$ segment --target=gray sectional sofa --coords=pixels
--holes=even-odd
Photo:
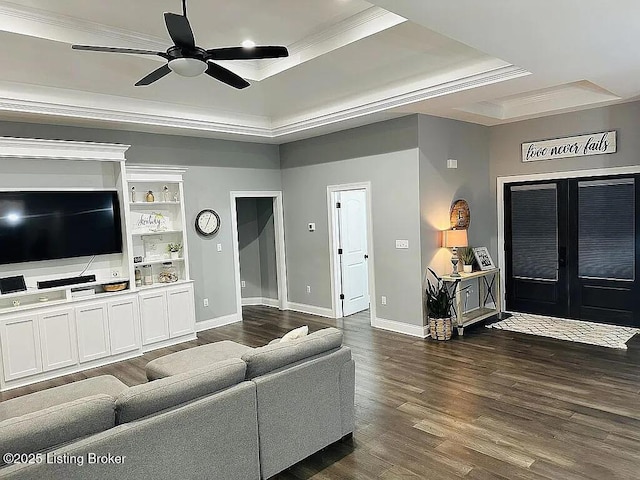
[[[342,345],[342,333],[330,327],[294,341],[252,348],[229,342],[205,345],[162,357],[148,364],[149,383],[130,387],[109,376],[91,378],[0,403],[0,453],[34,454],[20,458],[31,463],[7,465],[6,458],[0,459],[0,478],[13,479],[209,479],[267,479],[315,452],[352,433],[354,429],[354,396],[355,366],[349,349]]]

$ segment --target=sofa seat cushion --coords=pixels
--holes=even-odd
[[[12,399],[6,401],[0,402],[0,421],[28,414],[86,397],[102,394],[115,397],[128,388],[125,384],[116,378],[110,375],[104,375],[86,379],[79,381],[48,389]]]
[[[155,380],[182,373],[188,372],[195,369],[206,367],[218,362],[235,358],[240,358],[247,352],[253,350],[253,348],[231,341],[222,341],[191,348],[167,355],[151,361],[146,365],[146,373],[148,380]]]
[[[96,395],[63,403],[17,417],[10,418],[0,422],[0,444],[1,456],[8,452],[15,453],[37,453],[67,442],[110,429],[115,426],[115,405],[113,397],[106,395]],[[4,460],[0,459],[0,465],[4,464]]]
[[[183,404],[228,388],[244,381],[246,365],[241,359],[235,358],[216,363],[132,387],[121,393],[116,400],[116,423],[121,424],[131,422],[155,413]]]
[[[286,342],[271,343],[262,347],[256,348],[242,355],[242,359],[247,363],[246,379],[250,380],[254,378],[323,353],[335,350],[341,347],[343,335],[341,331],[335,328],[326,328],[292,341]]]

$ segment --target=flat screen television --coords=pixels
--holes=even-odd
[[[20,192],[0,192],[0,264],[6,264],[118,253],[122,252],[122,233],[119,203],[116,191],[22,191]]]

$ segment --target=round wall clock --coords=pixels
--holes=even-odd
[[[454,202],[451,208],[450,217],[450,224],[451,228],[462,229],[468,229],[470,222],[470,210],[467,202],[463,199],[459,199]]]
[[[195,224],[196,231],[202,235],[207,236],[211,236],[218,232],[220,225],[220,218],[217,212],[211,209],[203,209],[198,213],[196,217]]]

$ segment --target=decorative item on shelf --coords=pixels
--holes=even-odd
[[[135,268],[135,286],[138,287],[142,286],[142,273],[140,269],[139,268]]]
[[[482,271],[491,270],[495,268],[495,266],[487,248],[488,247],[475,247],[473,249],[476,260],[479,266]]]
[[[102,286],[103,290],[107,292],[116,292],[120,291],[125,290],[128,284],[128,282],[120,282],[116,283],[106,284]]]
[[[459,256],[463,263],[463,271],[466,273],[472,273],[473,269],[473,264],[475,260],[475,255],[472,247],[464,247],[459,250]]]
[[[172,200],[171,194],[167,185],[164,185],[163,188],[163,196],[162,201],[167,202],[171,202]]]
[[[177,269],[173,266],[172,262],[164,262],[162,268],[162,269],[158,277],[159,283],[173,283],[178,281]]]
[[[151,265],[144,265],[142,268],[143,281],[143,285],[147,286],[152,285],[153,285],[153,274]]]
[[[48,302],[49,300],[49,298],[45,296],[41,296],[38,298],[39,302],[45,303],[43,302]]]
[[[168,230],[171,226],[169,218],[169,212],[161,211],[155,211],[150,213],[132,212],[132,220],[135,226],[135,230],[142,233],[147,232],[160,232]]]
[[[452,229],[450,230],[446,230],[442,232],[442,247],[449,248],[452,250],[452,254],[451,261],[453,266],[451,276],[454,277],[459,277],[458,268],[458,264],[457,247],[465,247],[468,245],[467,230],[461,229]]]
[[[436,340],[450,340],[452,333],[452,328],[451,309],[455,299],[455,292],[459,282],[455,282],[452,290],[450,291],[446,284],[432,269],[428,268],[428,272],[436,279],[434,283],[430,280],[427,272],[426,279],[427,284],[425,301],[427,311],[430,336]]]
[[[19,307],[21,304],[20,300],[13,300],[13,302],[12,303],[14,307]]]
[[[450,227],[453,229],[468,229],[470,224],[470,209],[468,203],[463,199],[459,199],[454,202],[451,207],[450,214]]]
[[[133,258],[133,262],[136,263],[142,263],[143,261],[143,257],[141,256],[134,256]]]
[[[145,198],[146,202],[154,202],[155,200],[155,198],[153,192],[150,190],[149,190],[146,195]]]
[[[180,253],[181,248],[182,250],[182,244],[180,243],[169,243],[167,248],[170,253],[171,259],[175,260],[179,259]]]
[[[130,201],[132,202],[136,202],[136,191],[135,186],[132,186],[131,189],[131,196]]]
[[[175,202],[179,202],[179,194],[177,191],[173,193],[173,201]]]

